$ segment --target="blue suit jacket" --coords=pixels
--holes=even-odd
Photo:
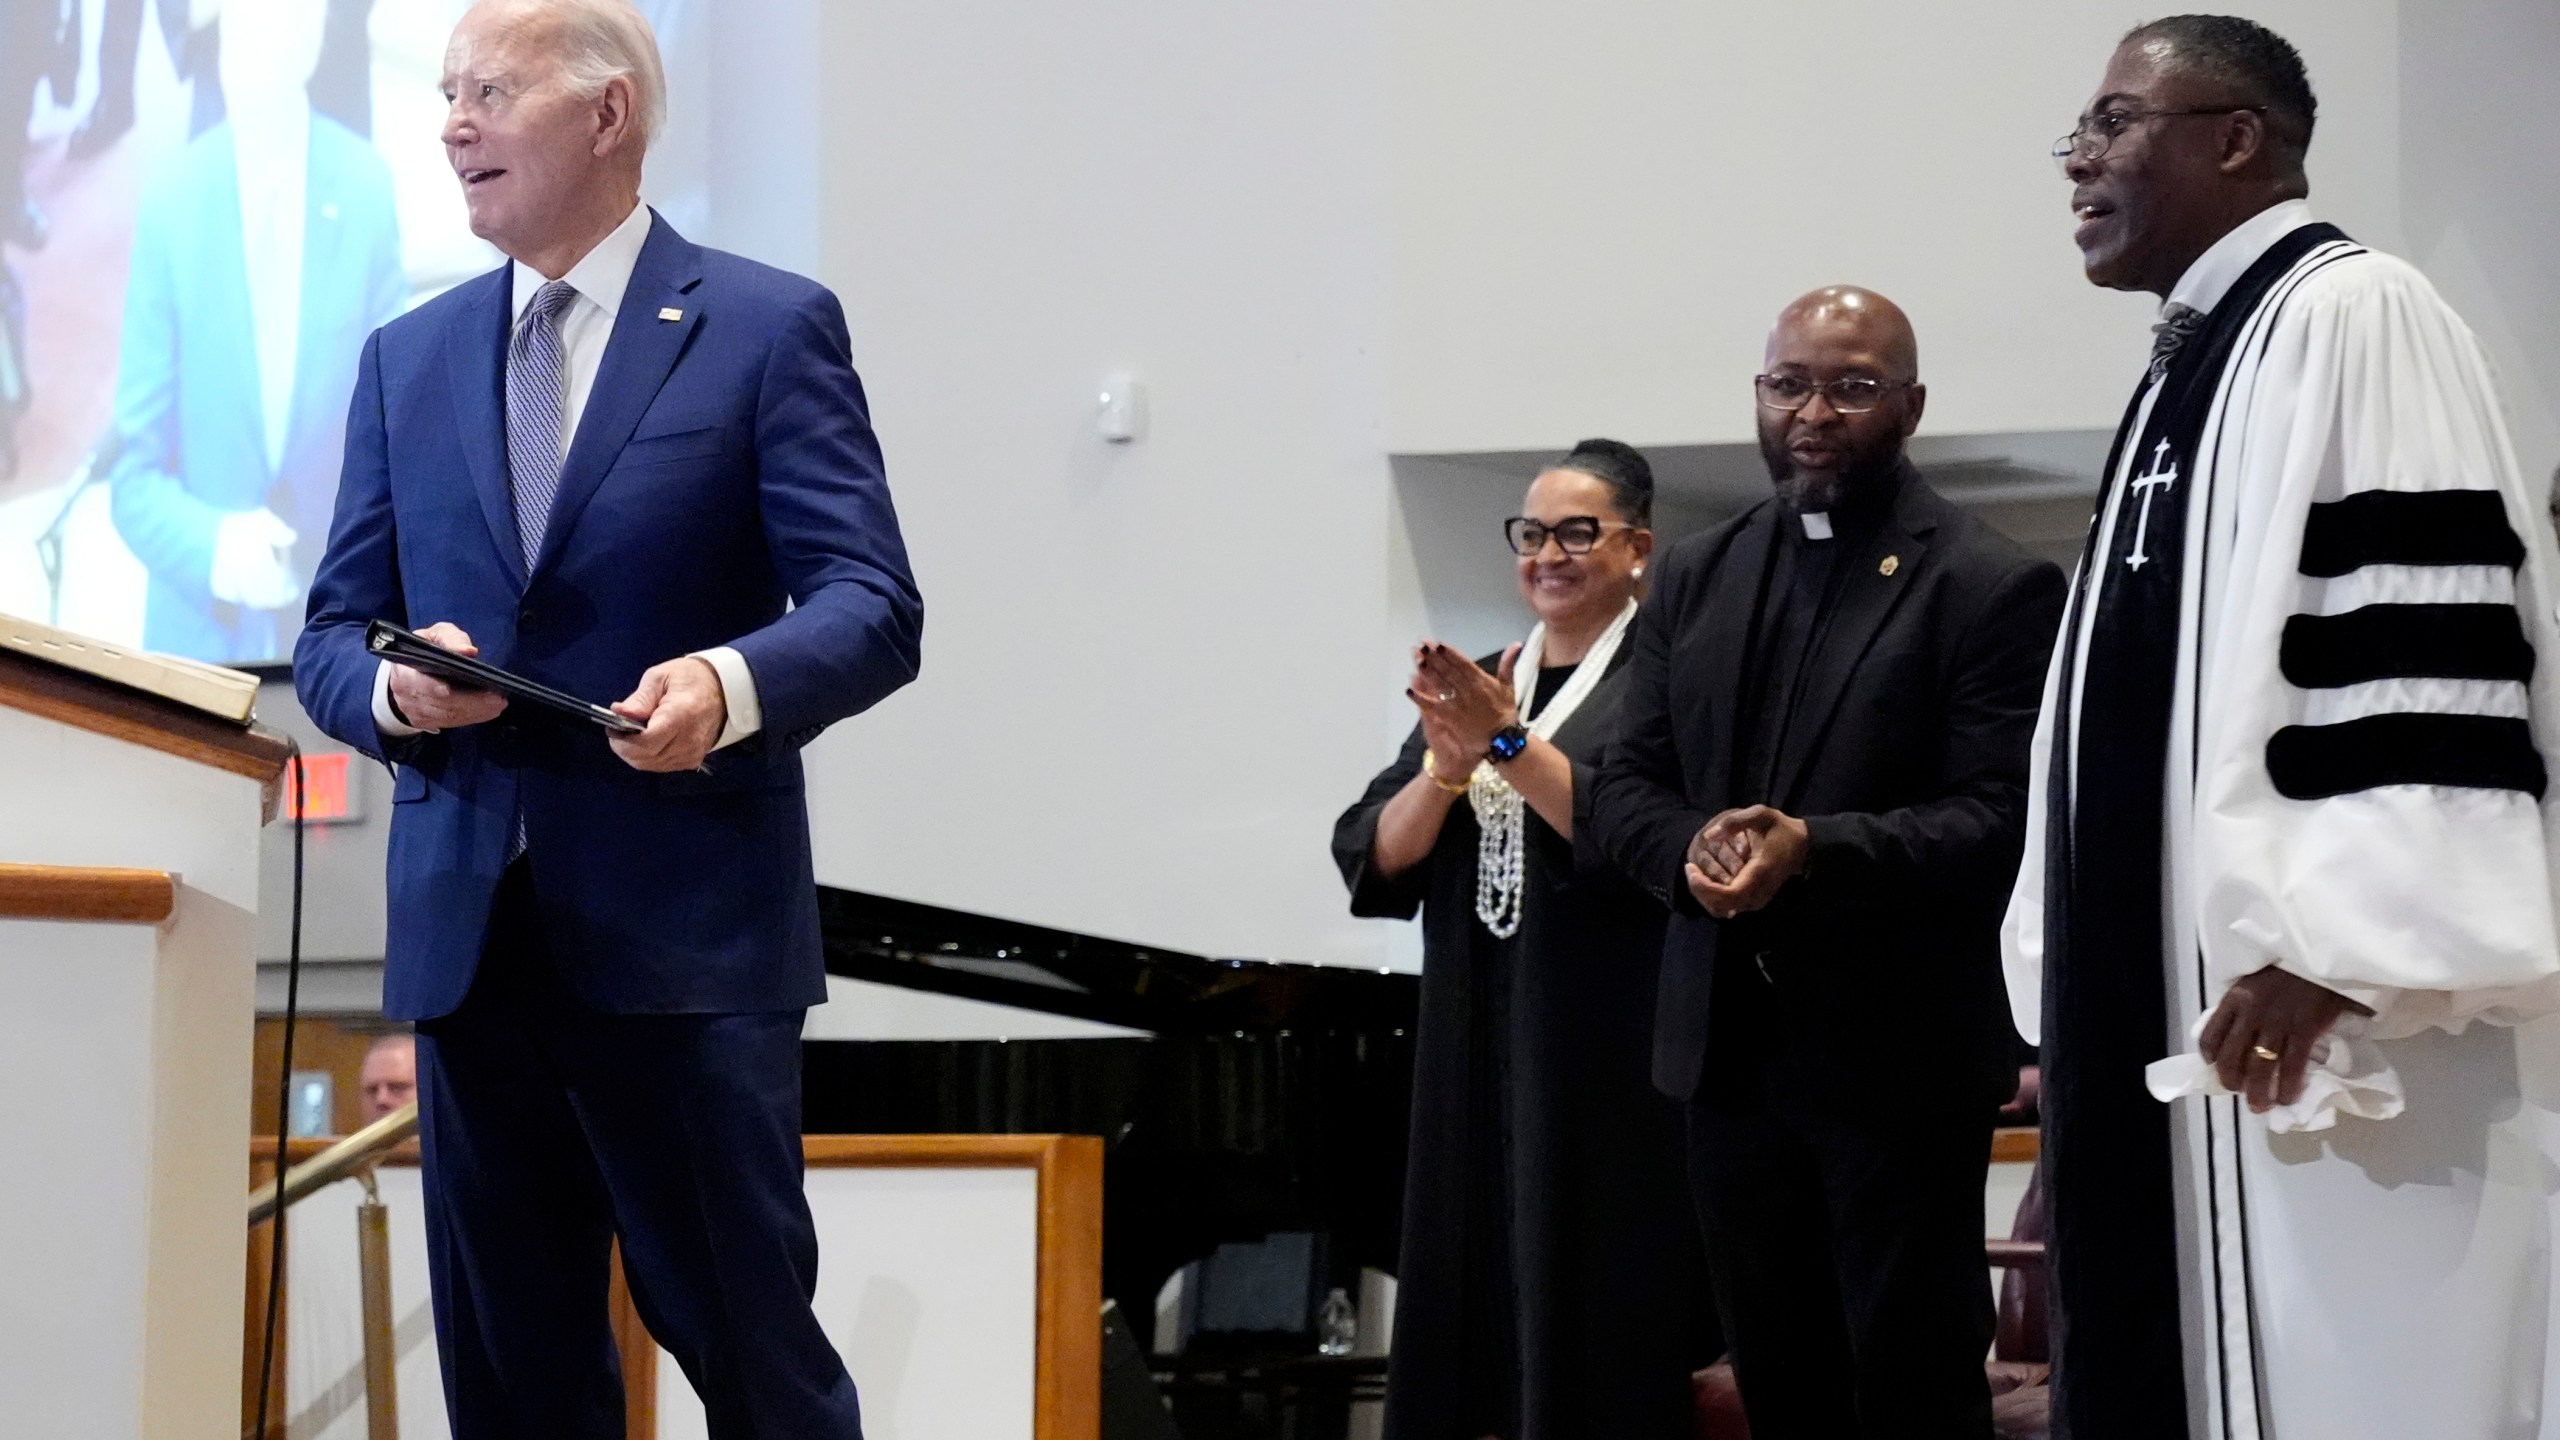
[[[390,845],[385,1012],[427,1019],[457,1008],[470,985],[519,806],[542,926],[564,977],[590,1007],[616,1013],[722,1013],[806,1007],[824,994],[799,748],[828,724],[869,707],[916,675],[922,617],[837,300],[814,282],[687,242],[656,217],[620,309],[530,575],[520,556],[504,441],[503,356],[513,310],[507,268],[461,286],[379,330],[362,350],[334,525],[294,662],[299,697],[318,726],[352,746],[399,762]],[[363,649],[364,626],[376,616],[412,626],[454,621],[493,663],[596,701],[621,698],[649,666],[699,649],[732,644],[748,661],[762,705],[762,733],[710,757],[706,773],[642,774],[612,755],[599,728],[518,705],[493,724],[385,743],[371,712],[376,661]]]
[[[269,465],[231,127],[220,124],[190,144],[174,169],[151,185],[139,212],[127,291],[114,420],[124,443],[110,475],[116,528],[150,571],[143,642],[149,648],[212,661],[270,661],[282,658],[292,635],[292,613],[247,610],[212,598],[210,576],[215,527],[223,514],[266,506],[297,530],[296,573],[308,575],[320,557],[331,513],[355,360],[366,334],[398,313],[408,299],[390,173],[370,144],[321,115],[311,125],[296,373],[281,466]]]

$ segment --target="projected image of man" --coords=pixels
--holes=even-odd
[[[306,578],[316,564],[334,496],[346,408],[365,334],[401,311],[408,297],[389,171],[368,143],[312,108],[306,88],[321,56],[328,0],[225,0],[221,15],[220,75],[226,119],[187,146],[177,164],[147,187],[136,226],[113,411],[120,450],[111,472],[115,528],[150,573],[142,640],[148,648],[213,661],[273,661],[288,653]]]

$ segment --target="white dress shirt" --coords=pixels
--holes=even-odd
[[[248,297],[261,401],[265,451],[271,470],[280,469],[286,440],[297,364],[312,110],[297,93],[255,108],[238,108],[232,117],[232,136]]]
[[[2183,306],[2209,314],[2251,266],[2284,236],[2314,220],[2307,200],[2295,199],[2274,204],[2229,231],[2187,268],[2160,309],[2164,319],[2172,306]]]
[[[651,228],[651,212],[644,203],[561,277],[578,293],[559,319],[567,381],[559,443],[565,460],[591,394],[624,296]],[[726,704],[726,722],[714,749],[726,748],[761,730],[761,708],[750,666],[734,647],[721,646],[692,654],[708,663],[717,676]],[[377,672],[372,713],[385,738],[400,738],[424,732],[401,721],[390,706],[388,661]],[[511,264],[513,311],[519,319],[548,278],[521,262]]]

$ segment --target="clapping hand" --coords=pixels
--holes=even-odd
[[[1685,858],[1684,877],[1694,899],[1713,917],[1724,920],[1765,908],[1788,881],[1803,873],[1809,860],[1809,833],[1803,821],[1765,805],[1724,811],[1710,820],[1693,838]]]
[[[1417,648],[1415,672],[1406,691],[1419,710],[1426,740],[1444,779],[1456,780],[1487,756],[1494,733],[1518,722],[1513,683],[1520,648],[1517,644],[1504,651],[1496,673],[1489,674],[1469,658],[1438,642],[1427,641]]]

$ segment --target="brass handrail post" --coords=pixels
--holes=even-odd
[[[356,1211],[360,1280],[361,1318],[368,1440],[398,1440],[396,1385],[396,1336],[394,1327],[387,1211],[379,1196],[372,1167],[358,1173],[366,1195]]]
[[[287,1171],[281,1191],[282,1204],[289,1204],[373,1164],[380,1156],[417,1133],[419,1112],[414,1101],[332,1145],[318,1155]],[[247,1224],[254,1226],[270,1218],[278,1207],[279,1189],[272,1181],[251,1192],[247,1204]]]

